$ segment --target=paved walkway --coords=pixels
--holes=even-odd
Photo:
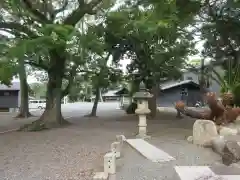
[[[220,157],[209,149],[201,148],[187,142],[179,137],[179,139],[168,138],[163,136],[162,138],[152,138],[149,142],[153,145],[164,151],[174,157],[177,160],[163,162],[159,163],[154,163],[140,155],[137,151],[125,143],[123,150],[123,157],[119,160],[117,160],[117,171],[115,179],[118,180],[221,180],[214,178],[204,179],[202,178],[198,179],[194,179],[189,176],[188,178],[181,179],[175,169],[176,167],[189,166],[208,166],[213,173],[217,175],[240,175],[240,172],[238,168],[232,168],[221,165]],[[240,179],[240,176],[231,176],[228,180],[237,180],[236,178]],[[189,173],[191,174],[191,169]]]

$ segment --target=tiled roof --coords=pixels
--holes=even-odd
[[[117,96],[116,93],[117,92],[120,90],[111,90],[103,94],[101,95],[103,96]]]
[[[198,86],[200,85],[191,80],[184,80],[182,81],[170,82],[162,84],[161,83],[160,89],[163,90],[169,89],[175,87],[186,84],[193,84],[197,86]]]

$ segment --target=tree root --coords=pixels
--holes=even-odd
[[[20,113],[14,118],[25,118],[34,117],[34,115],[33,115],[29,112],[26,114]]]
[[[57,128],[62,127],[70,124],[71,123],[64,119],[61,120],[61,123],[49,121],[45,121],[40,118],[40,119],[37,120],[29,124],[26,124],[21,127],[20,127],[19,131],[32,132],[37,131],[48,130],[46,129]]]
[[[21,127],[20,127],[19,131],[31,131],[29,132],[34,131],[40,131],[48,129],[45,123],[43,123],[45,122],[41,120],[37,120],[35,121],[30,124],[26,124]]]
[[[91,112],[90,114],[87,114],[83,116],[85,117],[97,117],[97,116],[92,114]]]

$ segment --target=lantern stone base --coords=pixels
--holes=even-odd
[[[137,137],[138,138],[144,139],[148,139],[151,137],[147,135],[147,123],[146,114],[139,114],[139,122],[138,126],[139,130]]]

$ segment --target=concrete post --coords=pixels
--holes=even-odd
[[[107,153],[104,157],[104,173],[107,174],[115,174],[116,172],[116,157],[114,153],[110,152],[111,153]]]
[[[120,142],[115,142],[111,144],[111,149],[112,153],[117,157],[115,158],[120,158],[121,154],[121,146]]]

